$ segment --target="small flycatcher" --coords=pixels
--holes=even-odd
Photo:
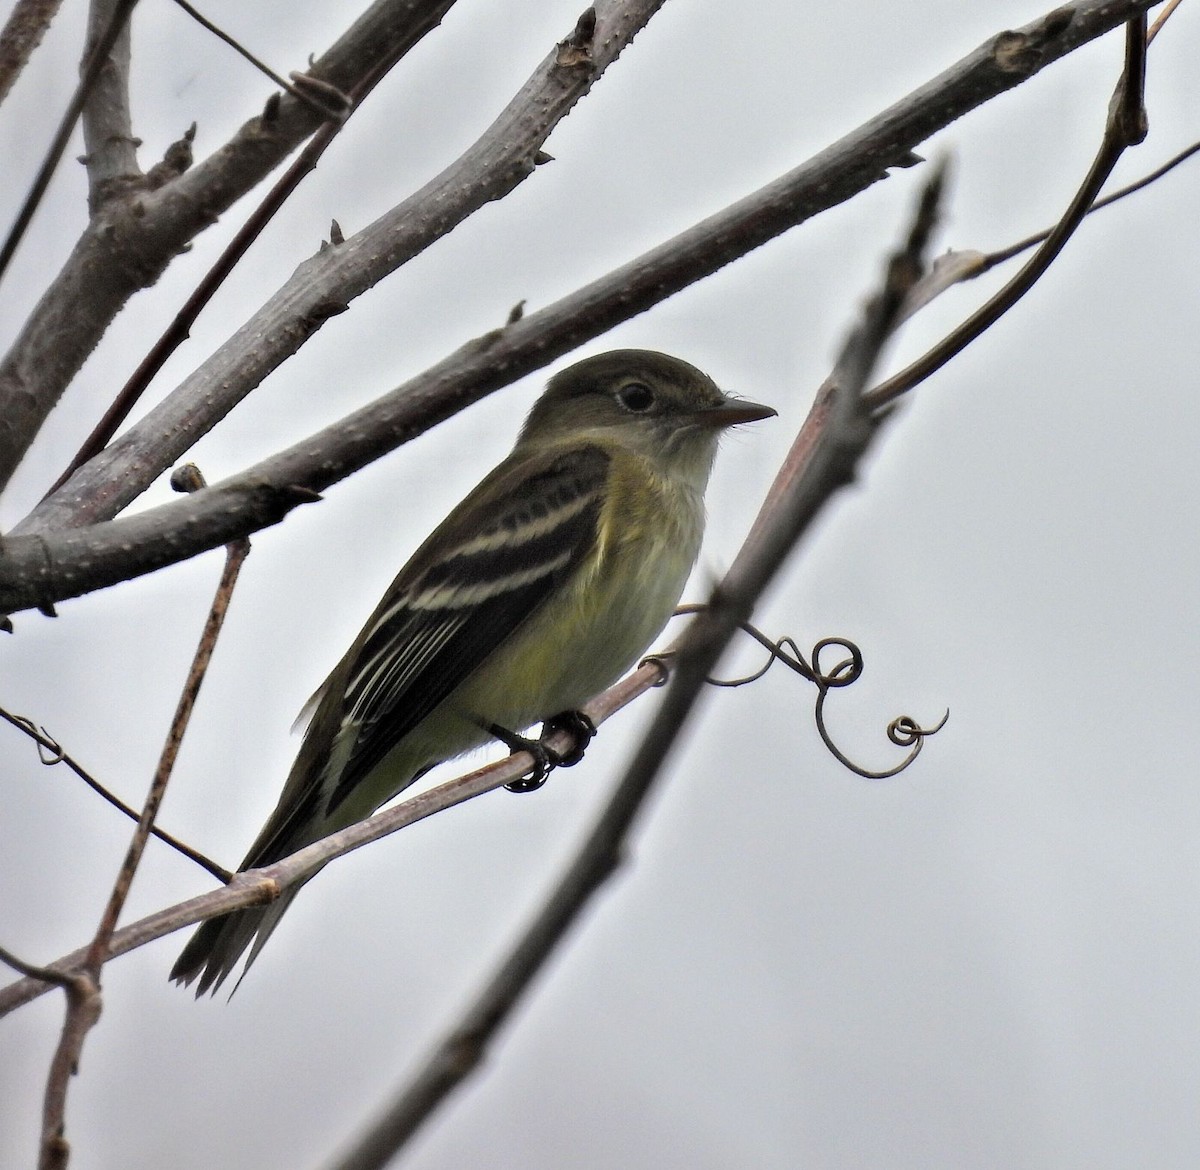
[[[554,376],[530,413],[511,454],[456,507],[402,569],[355,641],[309,704],[313,715],[278,804],[241,865],[242,870],[267,865],[371,814],[435,765],[497,738],[519,746],[521,729],[575,711],[629,668],[668,621],[697,557],[704,525],[703,497],[722,430],[776,414],[770,407],[727,397],[701,370],[655,351],[619,350],[583,360]],[[183,985],[199,979],[197,996],[221,986],[250,944],[249,968],[298,891],[295,887],[267,906],[239,910],[200,925],[170,974]]]

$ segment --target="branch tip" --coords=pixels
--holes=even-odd
[[[321,502],[323,498],[321,493],[303,485],[297,484],[289,484],[279,489],[280,495],[286,500],[296,504]]]

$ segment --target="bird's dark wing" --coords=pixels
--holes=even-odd
[[[533,461],[527,456],[502,463],[449,516],[401,572],[350,652],[341,704],[341,722],[358,728],[349,760],[329,798],[327,812],[332,812],[385,755],[479,666],[484,659],[530,618],[595,545],[610,458],[599,447],[587,445],[556,451]]]

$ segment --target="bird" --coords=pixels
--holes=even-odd
[[[532,748],[539,765],[525,787],[535,786],[548,765],[573,763],[583,751],[557,756],[519,733],[535,725],[568,726],[585,742],[593,728],[577,709],[615,681],[638,660],[672,615],[699,553],[705,520],[704,498],[720,435],[731,427],[776,415],[771,407],[728,395],[694,365],[654,350],[621,349],[586,358],[555,374],[529,413],[510,454],[457,505],[402,568],[353,643],[301,714],[310,716],[302,744],[276,806],[238,869],[265,866],[373,813],[434,766],[498,738],[513,749]],[[196,997],[220,988],[248,949],[243,978],[299,891],[295,885],[270,904],[240,909],[202,922],[185,946],[169,977],[184,986],[198,980]]]

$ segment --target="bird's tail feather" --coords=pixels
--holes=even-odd
[[[195,994],[198,999],[210,990],[214,995],[237,965],[242,954],[251,947],[241,978],[248,970],[301,887],[297,885],[269,904],[238,910],[202,923],[190,939],[170,973],[170,978],[184,987],[199,979]]]

